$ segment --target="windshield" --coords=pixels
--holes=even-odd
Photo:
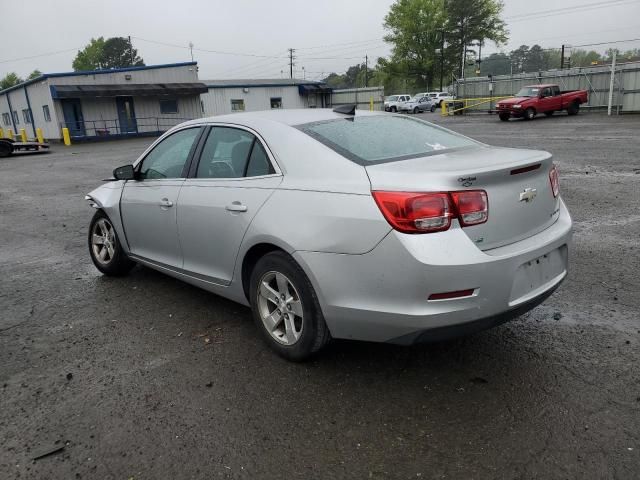
[[[397,101],[399,97],[397,95],[393,95],[393,96],[388,97],[387,101]]]
[[[536,87],[524,87],[514,96],[517,97],[537,97],[539,94],[540,88]]]
[[[421,157],[455,148],[477,145],[474,141],[450,131],[422,121],[402,116],[374,115],[348,118],[304,124],[296,127],[340,154],[357,163],[364,165]]]

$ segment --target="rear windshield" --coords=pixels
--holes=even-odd
[[[475,141],[447,130],[419,120],[399,115],[377,115],[355,117],[304,124],[296,127],[345,157],[362,165],[395,161],[437,154],[452,149],[478,145]]]

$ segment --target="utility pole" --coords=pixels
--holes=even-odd
[[[133,66],[134,60],[133,48],[132,43],[131,36],[128,36],[128,40],[130,47],[130,60],[131,66]]]
[[[478,76],[481,76],[481,68],[482,56],[481,58],[482,41],[479,41],[479,45],[478,62]]]
[[[561,70],[564,69],[565,48],[565,46],[563,43],[561,50],[561,59],[560,64],[561,62],[560,68]]]
[[[295,49],[291,48],[289,48],[289,58],[290,74],[290,78],[293,79],[293,75],[294,57],[294,53]]]
[[[364,83],[365,89],[368,85],[368,55],[365,55],[365,72]]]
[[[444,63],[444,59],[445,37],[445,32],[443,28],[441,31],[442,36],[441,41],[440,63],[440,92],[442,92],[443,86]]]
[[[192,63],[194,59],[193,56],[193,48],[194,44],[191,42],[190,41],[189,46],[191,59]]]
[[[615,83],[615,71],[616,65],[617,49],[614,48],[612,52],[612,56],[611,71],[609,91],[608,102],[608,107],[607,112],[608,116],[611,116],[612,110],[613,98],[613,94]]]

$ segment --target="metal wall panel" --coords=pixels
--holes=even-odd
[[[247,87],[245,92],[243,88],[210,88],[208,92],[200,95],[204,106],[204,116],[212,116],[232,113],[231,104],[231,99],[244,99],[245,111],[258,111],[271,109],[270,99],[277,97],[282,98],[282,108],[291,109],[305,108],[309,106],[309,99],[300,95],[297,86],[284,86],[280,87]],[[318,100],[317,105],[321,105]]]
[[[370,102],[373,97],[374,110],[383,110],[384,106],[384,87],[379,87],[354,88],[350,89],[337,89],[332,92],[332,105],[335,106],[347,104],[356,104],[358,109],[368,110],[370,107]]]
[[[591,67],[497,76],[493,76],[493,96],[511,96],[524,86],[539,83],[554,83],[559,85],[562,90],[585,89],[589,91],[588,107],[606,107],[608,103],[609,88],[611,75],[611,70],[610,66]],[[638,97],[640,90],[640,61],[616,65],[615,83],[613,99],[613,106],[627,112],[640,111],[640,105]],[[454,85],[457,97],[462,98],[490,97],[489,79],[485,77],[461,79]],[[486,105],[478,108],[486,109]]]
[[[53,77],[49,79],[51,85],[105,84],[121,84],[152,83],[174,83],[197,82],[198,80],[196,65],[190,65],[188,66],[172,67],[122,72],[105,73],[73,76]],[[126,77],[130,77],[129,81]]]

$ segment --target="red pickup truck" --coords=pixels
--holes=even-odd
[[[512,98],[502,100],[497,103],[497,110],[500,120],[505,121],[512,117],[517,118],[523,118],[526,120],[531,120],[539,113],[543,113],[547,116],[551,116],[554,112],[559,111],[566,110],[569,115],[574,115],[578,114],[581,104],[588,102],[588,94],[587,90],[581,90],[561,91],[558,85],[548,84],[542,84],[540,85],[533,85],[524,87]]]

